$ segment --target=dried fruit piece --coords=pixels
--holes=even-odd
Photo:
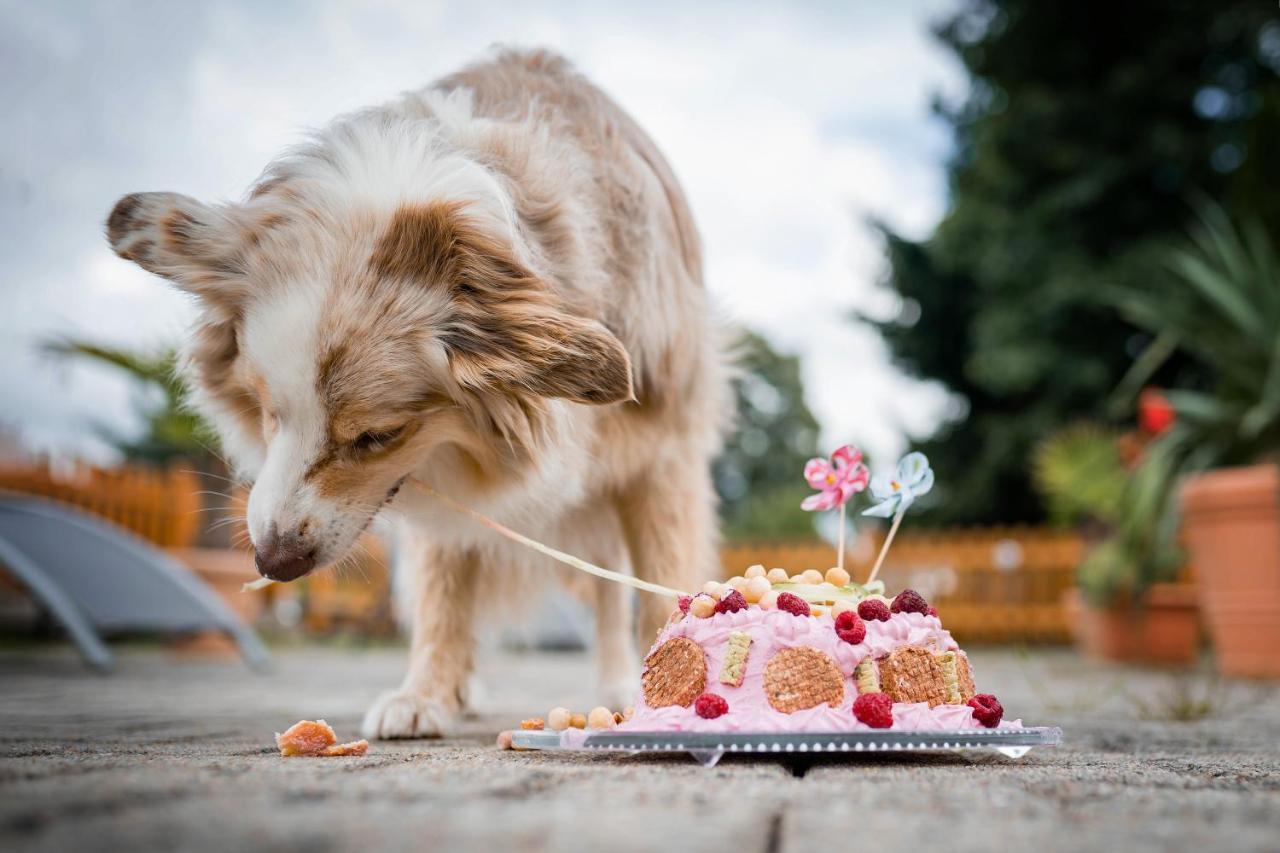
[[[858,616],[867,621],[888,621],[891,617],[891,612],[889,606],[885,602],[878,599],[868,598],[859,603],[857,607]]]
[[[543,730],[546,726],[545,721],[541,718],[529,718],[521,721],[520,726],[521,730]]]
[[[855,700],[852,708],[855,718],[861,722],[873,728],[886,729],[892,727],[893,723],[892,711],[893,701],[886,693],[866,693],[858,696]]]
[[[864,641],[867,631],[866,626],[862,619],[854,612],[844,612],[835,617],[835,630],[840,639],[852,645],[856,645]]]
[[[326,748],[319,754],[324,757],[358,757],[366,754],[369,744],[367,740],[361,739],[362,740],[333,745]]]
[[[707,693],[698,697],[694,704],[696,714],[705,719],[716,719],[729,711],[729,705],[724,698],[716,694]]]
[[[929,606],[926,600],[917,591],[910,589],[905,589],[895,597],[890,608],[892,612],[912,612],[927,615]]]
[[[974,718],[986,728],[996,728],[1002,719],[1004,710],[997,698],[991,694],[977,694],[966,703],[971,707]]]
[[[687,595],[683,595],[678,598],[678,608],[682,614],[688,615],[692,596]]]
[[[731,589],[728,593],[724,595],[714,608],[716,614],[735,612],[748,608],[748,603],[744,595],[736,589]]]
[[[333,757],[362,756],[367,752],[368,742],[364,740],[338,744],[334,730],[323,720],[314,721],[302,720],[292,726],[283,733],[276,733],[275,738],[282,756],[288,757],[305,756]]]
[[[777,608],[792,614],[792,615],[808,617],[811,613],[811,608],[807,601],[792,593],[787,592],[783,592],[778,595],[776,604]]]
[[[570,727],[578,729],[585,729],[587,725],[587,715],[580,713],[575,713],[571,715],[570,722]]]
[[[276,732],[275,739],[283,757],[318,755],[326,748],[335,744],[337,740],[334,730],[323,720],[314,721],[302,720],[287,729],[283,734]]]

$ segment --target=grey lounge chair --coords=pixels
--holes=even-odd
[[[186,633],[216,629],[231,636],[250,665],[263,668],[270,658],[259,640],[205,583],[165,554],[127,531],[73,508],[47,501],[4,495],[0,497],[0,562],[61,622],[87,662],[97,669],[110,669],[114,659],[100,637],[104,635],[131,633]]]

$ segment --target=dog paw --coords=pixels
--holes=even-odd
[[[439,737],[451,729],[457,719],[457,713],[436,698],[411,691],[395,690],[384,694],[377,699],[366,714],[362,726],[362,734],[369,739],[424,738]]]

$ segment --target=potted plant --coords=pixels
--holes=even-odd
[[[1042,441],[1034,456],[1033,477],[1054,522],[1075,527],[1086,541],[1086,555],[1079,568],[1077,586],[1066,593],[1065,602],[1077,647],[1088,656],[1120,661],[1139,660],[1152,663],[1189,664],[1197,657],[1199,633],[1195,591],[1190,585],[1172,582],[1180,564],[1176,551],[1127,548],[1115,534],[1122,523],[1122,497],[1150,435],[1164,426],[1144,407],[1140,433],[1124,433],[1092,423],[1073,424]]]
[[[1257,222],[1237,227],[1220,207],[1205,206],[1191,246],[1171,255],[1174,288],[1121,294],[1117,304],[1129,320],[1151,331],[1153,338],[1120,387],[1125,394],[1145,384],[1176,352],[1184,363],[1175,388],[1164,393],[1174,417],[1167,430],[1151,443],[1121,500],[1120,547],[1172,548],[1181,530],[1200,589],[1208,627],[1222,674],[1280,678],[1280,473],[1275,465],[1280,449],[1280,266],[1272,240]]]

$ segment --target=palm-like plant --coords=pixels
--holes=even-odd
[[[1127,476],[1117,445],[1120,437],[1118,431],[1088,422],[1080,422],[1055,432],[1037,446],[1032,461],[1033,481],[1044,499],[1051,519],[1059,524],[1080,525],[1094,522],[1109,526],[1116,524],[1119,512],[1120,498]]]
[[[117,347],[70,339],[58,339],[45,342],[42,346],[44,352],[57,357],[92,361],[117,368],[137,380],[144,392],[138,396],[136,405],[146,425],[145,431],[137,438],[127,437],[104,425],[95,425],[98,432],[127,458],[154,464],[165,464],[176,459],[205,460],[212,455],[214,437],[200,418],[185,405],[187,390],[185,383],[175,368],[177,356],[176,350],[169,348],[150,353],[137,352]]]
[[[1176,351],[1184,354],[1204,372],[1197,386],[1166,391],[1166,396],[1176,413],[1176,422],[1150,445],[1122,492],[1115,534],[1088,558],[1080,573],[1085,592],[1098,599],[1124,589],[1135,592],[1168,575],[1177,564],[1177,485],[1182,476],[1216,466],[1253,463],[1280,450],[1280,267],[1272,240],[1257,221],[1238,227],[1217,204],[1204,204],[1189,247],[1175,251],[1169,261],[1175,289],[1129,291],[1119,295],[1115,304],[1127,319],[1155,335],[1153,341],[1137,359],[1117,390],[1117,399],[1128,401]]]

